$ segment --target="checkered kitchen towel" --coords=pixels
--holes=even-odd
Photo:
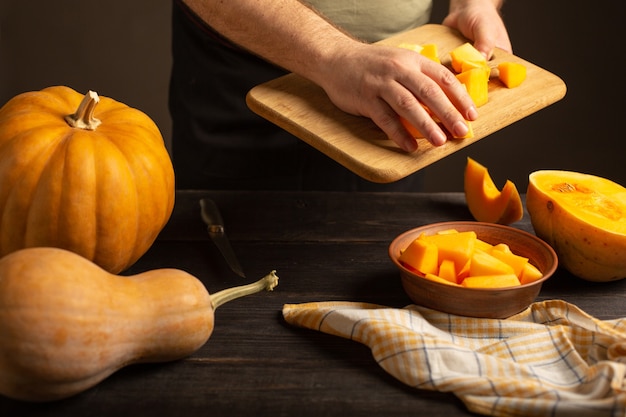
[[[626,318],[604,321],[594,318],[575,306],[560,300],[533,303],[527,310],[505,320],[471,318],[452,315],[413,305],[400,309],[370,304],[349,302],[325,302],[284,305],[282,314],[288,323],[357,341],[370,347],[377,363],[397,379],[412,387],[455,393],[472,412],[494,416],[626,416]]]

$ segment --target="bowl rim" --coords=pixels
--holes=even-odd
[[[435,284],[441,288],[454,289],[471,292],[513,291],[542,284],[554,274],[558,267],[558,257],[554,249],[545,241],[533,234],[521,229],[511,226],[494,223],[473,221],[446,221],[427,224],[410,229],[396,236],[391,242],[388,247],[388,254],[393,263],[403,272],[409,275],[426,281],[430,284]],[[397,241],[404,239],[407,235],[414,234],[418,231],[433,228],[454,228],[453,225],[460,226],[477,226],[498,229],[519,234],[529,239],[534,241],[547,250],[553,260],[552,264],[546,271],[542,271],[543,276],[539,279],[529,283],[514,286],[495,288],[469,288],[461,286],[453,286],[430,280],[407,268],[399,262],[398,258],[395,253],[392,253],[392,249]]]

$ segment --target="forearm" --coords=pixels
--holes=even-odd
[[[447,136],[423,106],[427,106],[450,133],[460,137],[467,133],[467,120],[475,120],[477,113],[467,92],[449,70],[421,55],[403,48],[367,44],[357,40],[336,27],[299,0],[183,0],[206,23],[229,40],[266,60],[309,79],[322,88],[337,107],[351,114],[368,117],[405,151],[414,151],[417,145],[415,140],[403,126],[399,116],[404,118],[436,145],[444,144]]]
[[[317,82],[323,77],[326,64],[342,47],[349,48],[357,41],[335,27],[310,8],[297,0],[275,0],[271,1],[245,0],[183,0],[193,11],[211,27],[237,45],[277,65]]]

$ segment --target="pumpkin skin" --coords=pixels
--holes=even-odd
[[[526,205],[535,233],[553,247],[559,258],[559,264],[576,276],[589,281],[603,282],[618,280],[626,277],[626,188],[610,180],[588,174],[567,171],[551,170],[542,170],[530,173],[526,201]]]
[[[197,278],[181,270],[169,268],[152,270],[129,276],[111,274],[83,257],[64,249],[39,247],[18,250],[0,259],[0,394],[16,399],[35,402],[53,401],[75,395],[94,386],[118,370],[130,364],[176,360],[190,355],[206,343],[214,330],[214,311],[222,304],[263,290],[270,291],[279,283],[274,270],[255,283],[227,289],[211,295]]]
[[[170,217],[174,203],[174,170],[159,129],[147,115],[112,99],[101,96],[96,106],[91,108],[93,115],[100,123],[96,126],[71,126],[65,119],[76,112],[84,97],[69,87],[58,86],[18,95],[0,108],[0,257],[22,248],[38,246],[52,246],[74,251],[113,273],[126,269],[147,251]]]
[[[71,252],[56,248],[30,248],[14,252],[0,259],[0,392],[9,397],[31,401],[46,401],[60,399],[80,392],[96,384],[129,363],[166,361],[184,357],[195,351],[207,341],[213,329],[213,310],[209,294],[200,281],[184,271],[173,269],[154,270],[128,277],[113,275],[87,260]]]
[[[478,221],[507,225],[523,219],[523,206],[520,195],[514,183],[509,180],[507,180],[501,191],[497,189],[486,167],[470,158],[467,158],[467,162],[464,174],[464,191],[468,207],[473,217]]]

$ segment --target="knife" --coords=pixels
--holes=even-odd
[[[245,275],[241,266],[238,261],[236,256],[225,233],[224,224],[222,217],[218,208],[214,201],[208,198],[200,199],[201,213],[202,219],[207,225],[208,233],[214,243],[218,248],[233,271],[238,275],[245,278]]]

